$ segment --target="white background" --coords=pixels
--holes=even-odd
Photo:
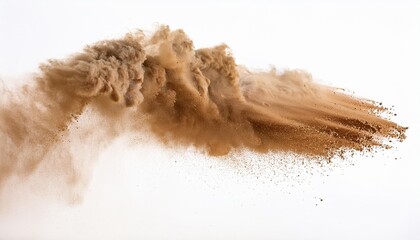
[[[265,161],[288,162],[283,155],[267,156],[246,155],[242,161],[252,161],[253,174],[230,166],[224,159],[208,158],[190,149],[169,150],[145,138],[141,146],[127,144],[127,139],[120,139],[107,148],[98,159],[82,203],[72,206],[46,199],[41,195],[19,198],[0,214],[0,239],[420,239],[420,160],[417,154],[419,145],[420,73],[420,1],[397,0],[393,1],[328,1],[210,1],[206,3],[195,1],[51,1],[30,1],[0,0],[0,77],[6,85],[12,85],[24,75],[37,71],[38,64],[50,58],[62,58],[82,49],[85,45],[102,39],[118,37],[138,28],[152,31],[157,23],[168,24],[172,29],[183,28],[198,48],[211,46],[224,42],[230,46],[238,62],[255,69],[267,69],[271,64],[279,68],[299,68],[311,72],[316,81],[354,91],[357,95],[383,102],[387,106],[393,105],[398,116],[392,119],[409,128],[407,140],[392,150],[380,152],[372,157],[357,157],[352,159],[353,165],[344,163],[337,167],[309,167],[284,164],[276,167],[266,166]]]

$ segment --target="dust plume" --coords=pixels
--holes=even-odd
[[[353,97],[340,90],[312,82],[311,74],[301,71],[285,71],[253,72],[242,66],[238,66],[226,45],[194,50],[193,43],[182,30],[172,31],[164,25],[149,37],[140,31],[128,34],[121,39],[101,41],[85,48],[83,52],[75,54],[64,60],[51,60],[40,66],[40,73],[18,91],[2,90],[0,110],[0,187],[12,176],[28,176],[39,167],[58,145],[70,149],[72,143],[63,142],[63,138],[68,135],[81,116],[89,109],[97,114],[103,123],[91,127],[89,134],[102,131],[101,141],[108,142],[122,132],[112,126],[123,124],[124,131],[136,132],[147,127],[164,144],[188,146],[192,145],[212,155],[225,155],[233,150],[248,149],[258,152],[288,152],[314,158],[330,158],[345,151],[362,151],[377,147],[389,147],[384,143],[391,139],[403,140],[406,129],[382,116],[388,109],[373,101]],[[76,154],[66,156],[64,162],[80,157]]]

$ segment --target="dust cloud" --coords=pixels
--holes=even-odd
[[[60,145],[60,152],[75,146],[62,140],[71,133],[74,126],[83,125],[79,120],[87,111],[94,112],[100,121],[94,126],[89,125],[89,135],[101,131],[100,142],[108,142],[123,132],[113,127],[123,125],[124,131],[139,133],[146,128],[163,143],[173,146],[194,146],[211,155],[225,155],[234,150],[246,149],[257,152],[285,152],[316,159],[327,159],[349,151],[368,151],[375,147],[387,147],[390,140],[403,140],[405,129],[383,116],[389,109],[376,102],[351,96],[342,90],[318,84],[312,81],[311,75],[303,71],[280,71],[256,72],[237,65],[227,45],[220,45],[212,48],[194,49],[193,43],[182,30],[171,31],[169,27],[163,26],[151,35],[147,35],[140,31],[128,34],[121,39],[101,41],[85,48],[83,52],[75,54],[64,60],[51,60],[40,66],[40,71],[32,80],[17,91],[1,90],[0,119],[0,188],[12,177],[25,177],[32,173],[51,156],[51,152]],[[76,150],[74,154],[58,155],[54,158],[62,158],[61,163],[68,163],[77,158],[84,158]],[[65,170],[67,164],[60,167]]]

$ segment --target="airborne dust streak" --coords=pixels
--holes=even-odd
[[[40,66],[41,72],[32,83],[22,87],[19,92],[2,91],[2,101],[0,107],[0,188],[12,176],[28,176],[43,162],[50,151],[59,143],[62,137],[88,107],[99,113],[104,120],[117,123],[122,117],[129,118],[127,129],[132,132],[140,131],[145,123],[153,134],[164,143],[195,146],[206,150],[209,155],[224,155],[235,149],[245,148],[259,152],[273,151],[294,153],[302,156],[328,158],[348,150],[364,151],[376,146],[387,147],[383,142],[387,139],[403,140],[406,129],[380,116],[387,109],[373,101],[352,97],[337,89],[314,83],[309,74],[302,71],[286,71],[280,74],[274,70],[269,72],[253,72],[236,64],[226,45],[195,50],[192,42],[182,30],[171,31],[168,27],[162,27],[151,36],[146,36],[141,32],[128,34],[122,39],[101,41],[64,60],[52,60]],[[118,134],[110,130],[106,137],[111,140]]]

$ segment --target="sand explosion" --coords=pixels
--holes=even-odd
[[[83,52],[74,55],[64,60],[52,60],[40,66],[41,72],[30,84],[23,86],[19,92],[2,92],[2,101],[0,107],[0,186],[11,176],[27,175],[33,172],[69,128],[85,110],[89,106],[98,111],[104,119],[118,120],[119,116],[114,109],[129,109],[130,131],[136,131],[145,123],[155,136],[163,142],[178,145],[192,145],[212,155],[224,155],[235,149],[248,149],[259,152],[273,151],[294,153],[302,156],[328,158],[347,150],[363,151],[376,146],[387,147],[384,140],[396,139],[403,140],[406,129],[380,115],[388,109],[373,101],[353,97],[337,89],[312,82],[310,74],[302,71],[268,72],[254,72],[236,64],[226,45],[195,50],[192,42],[182,30],[171,31],[168,27],[162,27],[149,37],[141,32],[128,34],[122,39],[101,41],[85,48]],[[146,119],[141,122],[136,119]]]

